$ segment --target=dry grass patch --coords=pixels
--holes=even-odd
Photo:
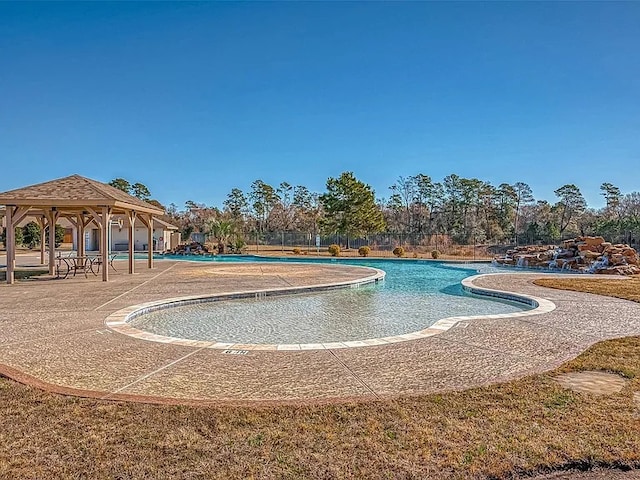
[[[635,379],[617,395],[595,397],[565,390],[547,375],[539,375],[509,383],[466,391],[373,403],[260,408],[163,406],[99,401],[53,395],[0,378],[0,478],[52,479],[57,478],[315,478],[510,478],[516,474],[573,466],[610,465],[640,467],[640,422],[632,395],[640,386]],[[615,370],[620,354],[635,358],[626,368],[628,377],[635,378],[640,372],[640,339],[604,342],[563,367],[562,371],[585,367]]]
[[[635,381],[634,391],[640,392],[640,379],[637,377],[640,372],[640,337],[628,337],[609,342],[604,342],[597,344],[575,359],[560,367],[559,371],[565,372],[574,371],[580,371],[599,370],[618,374],[624,377]]]
[[[632,276],[632,277],[616,279],[610,279],[594,277],[584,278],[557,278],[559,277],[537,279],[533,282],[537,285],[552,288],[598,294],[640,302],[640,276]]]

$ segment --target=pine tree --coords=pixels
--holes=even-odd
[[[327,183],[327,192],[319,197],[325,210],[325,218],[322,226],[327,233],[335,233],[347,235],[347,248],[350,248],[349,238],[365,236],[383,231],[385,227],[383,214],[375,200],[375,194],[370,186],[356,179],[352,172],[343,172],[339,178],[328,178]]]

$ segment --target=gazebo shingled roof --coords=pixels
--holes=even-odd
[[[112,186],[76,174],[70,176],[5,192],[0,193],[0,205],[9,205],[50,206],[63,207],[68,206],[75,207],[106,205],[160,215],[164,213],[161,209]]]
[[[66,217],[75,225],[78,238],[78,257],[84,258],[84,230],[90,223],[94,223],[101,230],[100,245],[103,269],[102,276],[104,281],[108,281],[108,232],[113,214],[122,214],[126,216],[129,233],[129,273],[134,273],[134,259],[133,243],[135,219],[139,218],[148,229],[148,266],[153,269],[153,231],[154,215],[163,215],[163,210],[114,187],[76,174],[62,178],[0,193],[0,205],[6,205],[5,215],[7,219],[7,283],[13,283],[15,266],[15,228],[22,219],[29,216],[38,218],[42,229],[55,225],[58,218]],[[55,248],[49,248],[49,271],[53,276],[55,268]],[[55,228],[49,228],[49,245],[55,245]],[[44,242],[41,242],[41,258],[44,259]]]

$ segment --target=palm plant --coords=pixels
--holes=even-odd
[[[206,233],[211,236],[217,241],[219,254],[224,254],[225,252],[226,245],[228,245],[230,240],[236,233],[236,226],[233,221],[211,218],[205,222]]]

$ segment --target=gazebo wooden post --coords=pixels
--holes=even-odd
[[[45,237],[46,231],[45,233],[46,226],[45,217],[38,217],[38,224],[41,230],[40,241],[40,264],[43,265],[46,263],[45,246]]]
[[[86,252],[85,239],[85,224],[84,213],[80,212],[77,216],[77,232],[78,240],[77,238],[78,246],[78,254],[81,256],[85,256]]]
[[[148,218],[148,266],[149,270],[154,268],[153,252],[153,238],[154,222],[153,215],[149,213]]]
[[[135,240],[135,228],[136,212],[134,211],[127,212],[128,230],[128,245],[129,267],[129,274],[134,274],[135,272],[134,244]]]
[[[148,268],[152,269],[154,265],[153,262],[153,231],[154,225],[153,214],[148,214],[142,215],[138,216],[147,229],[148,255]]]
[[[86,251],[85,234],[86,236],[84,225],[81,224],[79,227],[80,233],[79,235],[80,239],[80,244],[81,252],[82,256],[86,256]]]
[[[15,280],[15,228],[13,222],[13,206],[7,205],[6,208],[6,280],[7,284],[13,284]]]
[[[18,225],[27,215],[29,207],[25,207],[6,205],[6,257],[7,261],[6,272],[6,280],[8,284],[13,284],[15,280],[16,250],[15,233],[15,229]]]
[[[55,207],[52,207],[48,213],[49,217],[48,221],[49,225],[49,233],[48,231],[49,239],[49,274],[54,276],[55,272],[55,230],[56,222],[58,217],[58,213]]]
[[[104,282],[108,282],[109,260],[109,255],[108,257],[109,247],[108,242],[109,236],[109,232],[111,216],[109,207],[103,205],[102,209],[101,222],[101,247],[102,267],[103,265],[102,274],[102,279]]]

